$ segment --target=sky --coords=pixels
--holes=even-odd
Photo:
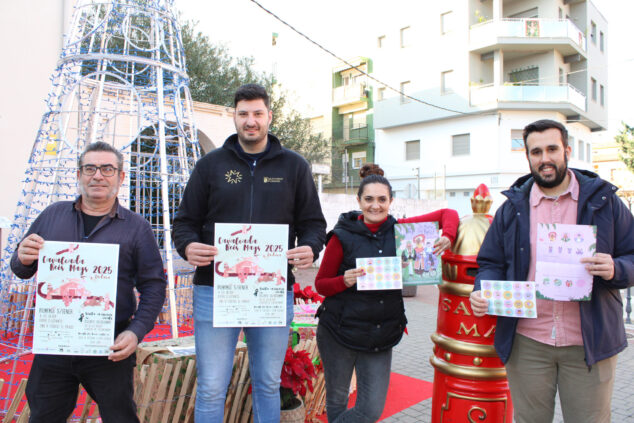
[[[271,16],[250,0],[175,0],[174,4],[185,19],[191,19],[198,22],[198,29],[209,36],[212,42],[225,44],[234,56],[254,56],[256,68],[262,71],[270,72],[276,69],[279,81],[291,94],[290,98],[296,108],[309,117],[327,112],[331,83],[330,73],[337,64],[337,60],[294,32]],[[377,28],[380,22],[388,22],[402,15],[402,11],[424,17],[424,0],[321,0],[317,1],[295,0],[258,0],[258,2],[287,22],[340,57],[347,59],[358,56],[371,56],[373,45],[381,30]],[[631,42],[632,17],[634,13],[634,0],[593,0],[596,6],[608,21],[607,45],[608,59],[608,135],[613,136],[621,127],[621,120],[634,126],[634,109],[631,105],[634,94],[634,49]],[[277,47],[271,47],[271,37],[274,32],[279,34]]]

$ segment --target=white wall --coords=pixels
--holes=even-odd
[[[0,37],[3,41],[3,60],[0,69],[0,86],[2,93],[2,100],[0,104],[0,178],[2,182],[0,190],[0,215],[12,219],[21,187],[25,169],[43,114],[46,110],[44,101],[51,87],[50,77],[55,68],[60,54],[63,41],[63,34],[68,26],[73,9],[74,0],[21,0],[19,1],[0,1]]]

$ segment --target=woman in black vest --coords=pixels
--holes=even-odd
[[[357,277],[363,276],[363,269],[356,269],[356,258],[388,256],[396,256],[394,224],[430,221],[438,221],[443,234],[436,243],[434,253],[438,255],[451,246],[456,234],[458,223],[458,215],[454,210],[444,209],[420,216],[397,220],[389,214],[389,207],[393,200],[391,186],[380,167],[374,164],[366,164],[360,171],[361,181],[357,197],[361,211],[352,211],[341,215],[334,229],[328,234],[326,250],[315,283],[317,291],[326,298],[316,314],[319,318],[317,341],[325,373],[326,391],[326,409],[329,422],[374,422],[378,420],[384,408],[391,370],[392,348],[400,341],[407,322],[405,315],[401,290],[386,290],[358,291],[356,287]],[[353,370],[356,369],[358,391],[355,406],[347,410],[349,387]]]

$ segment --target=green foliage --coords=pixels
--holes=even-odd
[[[189,21],[182,25],[182,40],[185,53],[188,74],[190,78],[190,90],[193,100],[232,107],[234,94],[238,87],[246,83],[256,83],[266,86],[267,78],[263,75],[259,74],[253,70],[254,59],[249,57],[235,58],[231,56],[226,46],[213,44],[206,35],[196,29],[197,23]]]
[[[248,83],[256,83],[265,87],[269,93],[273,115],[270,132],[278,136],[284,146],[299,153],[312,163],[323,161],[327,156],[330,142],[321,135],[312,135],[310,121],[304,118],[287,104],[287,94],[277,82],[272,75],[257,72],[253,69],[254,61],[252,57],[233,58],[226,46],[213,44],[209,38],[201,32],[196,30],[197,23],[189,21],[182,25],[182,39],[186,57],[188,74],[190,78],[190,91],[193,99],[197,101],[233,107],[234,92],[242,85]]]
[[[286,106],[287,99],[286,94],[278,85],[273,82],[271,88],[266,87],[271,94],[271,109],[273,113],[273,119],[270,128],[270,132],[276,135],[282,142],[284,146],[299,153],[311,163],[317,163],[322,162],[327,155],[330,148],[330,142],[320,134],[315,135],[311,133],[311,125],[309,120],[304,118],[296,111],[291,108]]]
[[[625,164],[630,171],[634,172],[634,127],[628,125],[624,122],[622,122],[623,127],[619,133],[615,136],[615,140],[619,146],[619,157],[621,161]]]

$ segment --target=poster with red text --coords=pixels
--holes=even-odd
[[[35,325],[33,341],[33,353],[40,354],[106,356],[111,352],[109,348],[114,342],[114,332],[118,268],[119,244],[79,243],[46,241],[39,253],[35,307]]]
[[[214,327],[251,327],[286,326],[287,259],[286,254],[288,247],[288,225],[260,224],[237,224],[215,223],[215,246],[219,249],[213,263],[214,271],[213,322]]]

